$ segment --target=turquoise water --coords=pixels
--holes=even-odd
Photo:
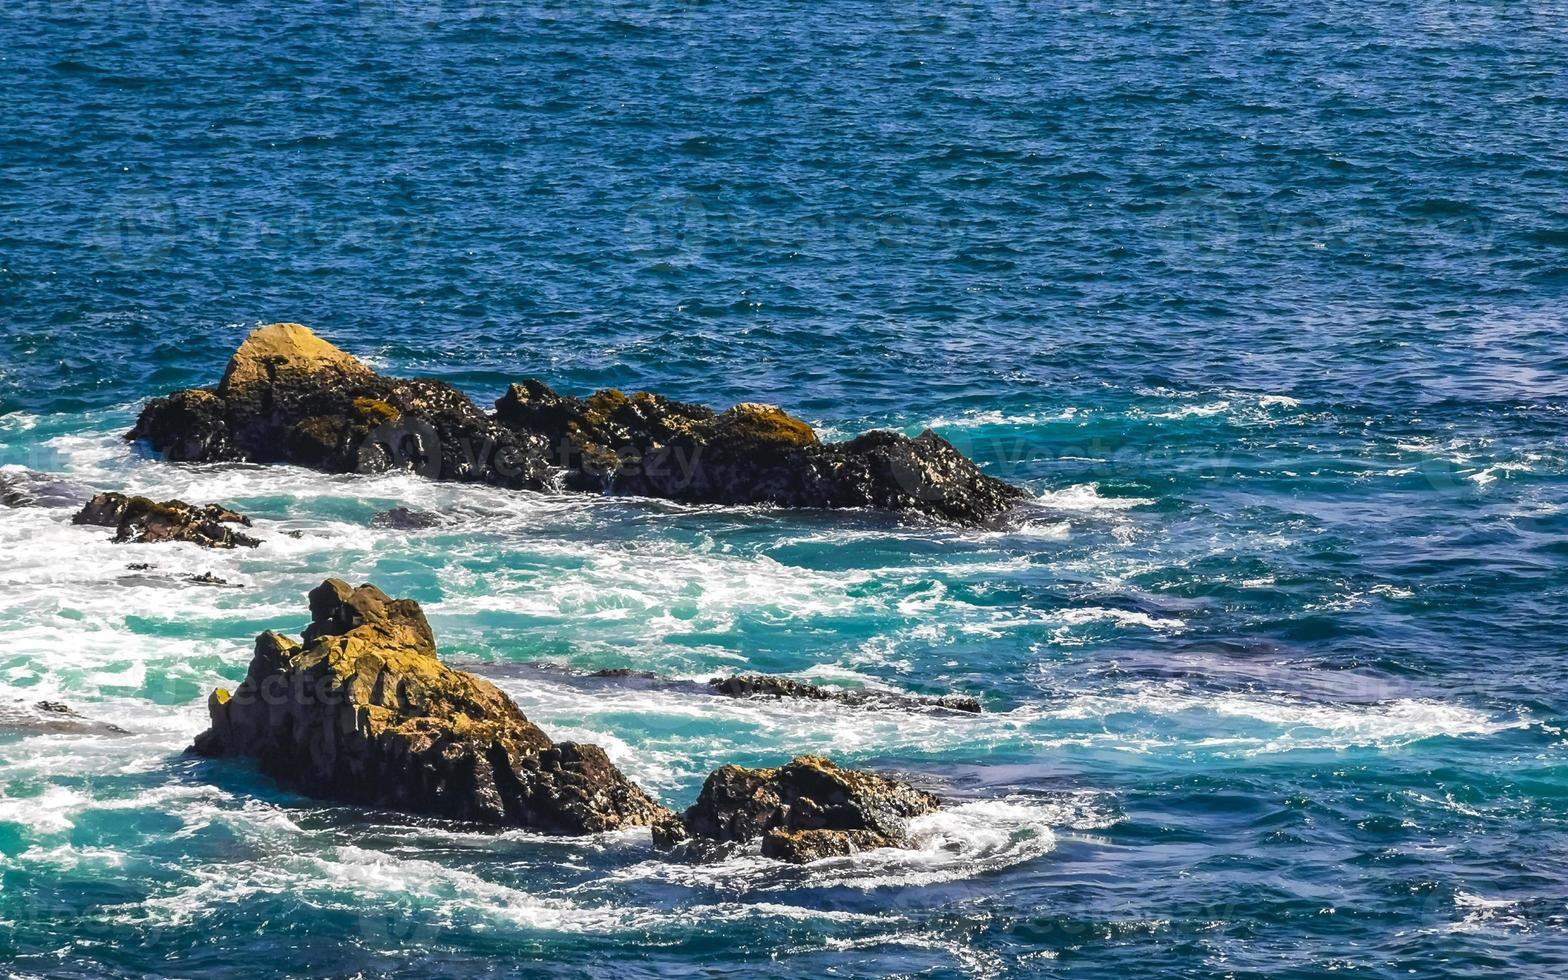
[[[92,486],[227,503],[254,515],[264,547],[241,555],[115,545],[56,510],[0,510],[0,701],[58,699],[132,734],[0,736],[0,952],[18,975],[1083,976],[1492,977],[1568,971],[1568,701],[1568,423],[1565,6],[1555,3],[933,2],[723,5],[691,2],[286,4],[263,11],[143,1],[11,5],[0,16],[0,464],[61,472]],[[917,827],[917,850],[793,868],[742,856],[705,868],[665,864],[636,833],[571,841],[366,814],[285,794],[242,765],[185,758],[209,688],[239,680],[257,631],[304,627],[304,591],[333,574],[423,602],[448,660],[492,676],[552,735],[593,741],[664,802],[683,806],[718,763],[773,763],[805,750],[907,774],[954,800]],[[213,379],[248,328],[298,319],[389,373],[439,375],[487,401],[526,375],[578,393],[609,384],[711,403],[776,401],[833,436],[930,426],[1036,498],[1013,530],[982,533],[903,525],[877,515],[797,513],[518,493],[273,468],[166,466],[119,441],[146,396]],[[543,662],[585,670],[624,666],[690,681],[742,670],[984,699],[984,716],[714,699],[689,686],[639,687],[524,666]],[[397,503],[443,514],[443,527],[415,533],[371,529],[370,516]],[[222,591],[177,581],[208,570],[246,587]]]

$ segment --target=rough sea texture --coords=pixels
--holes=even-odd
[[[61,700],[132,735],[0,734],[0,959],[31,976],[620,976],[1546,977],[1568,971],[1568,369],[1564,317],[1568,278],[1568,14],[1564,4],[972,0],[951,3],[443,2],[234,5],[22,1],[0,14],[0,464],[61,472],[95,487],[226,503],[258,517],[255,553],[115,545],[62,510],[0,510],[0,702]],[[684,806],[715,764],[773,764],[804,750],[906,775],[956,801],[916,826],[921,848],[789,868],[744,855],[704,868],[667,864],[638,833],[570,841],[369,814],[288,795],[245,767],[180,754],[204,723],[207,690],[242,677],[255,633],[305,625],[304,591],[332,574],[423,602],[448,661],[486,671],[553,735],[595,741],[664,802]],[[985,533],[903,525],[875,515],[702,508],[236,466],[170,466],[119,440],[145,397],[213,379],[249,328],[297,319],[386,372],[440,376],[487,400],[530,374],[577,394],[608,384],[716,404],[771,400],[842,438],[874,427],[933,428],[1038,499],[1015,531]],[[694,679],[742,670],[984,699],[984,716],[719,699],[685,687],[647,689],[521,665],[543,663]],[[371,530],[370,516],[397,503],[446,515],[435,531]],[[246,587],[224,590],[176,581],[208,570]]]

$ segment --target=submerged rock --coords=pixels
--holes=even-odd
[[[168,460],[190,462],[235,461],[294,464],[328,472],[374,473],[407,468],[437,479],[491,483],[514,488],[548,489],[553,477],[541,441],[502,427],[454,387],[432,379],[385,378],[299,324],[280,323],[259,327],[239,346],[217,387],[185,390],[148,402],[127,439],[145,441]]]
[[[54,508],[77,507],[93,493],[92,489],[62,476],[22,469],[0,470],[0,505],[11,507],[47,507]]]
[[[699,856],[723,852],[727,846],[761,839],[762,855],[797,864],[882,847],[909,847],[908,819],[937,810],[941,802],[933,795],[877,774],[840,768],[822,757],[802,756],[776,769],[751,769],[729,764],[710,774],[696,802],[678,817],[671,815],[654,826],[655,845],[665,849],[679,848]]]
[[[690,502],[822,508],[863,508],[907,512],[965,525],[993,522],[1021,500],[1023,491],[986,475],[953,446],[929,430],[913,439],[891,431],[872,432],[846,442],[822,443],[810,425],[774,406],[744,403],[722,412],[644,392],[629,395],[611,388],[585,398],[560,395],[536,379],[513,385],[488,415],[456,389],[436,380],[386,378],[298,324],[272,324],[255,330],[238,349],[217,387],[184,390],[148,403],[127,438],[143,441],[170,461],[292,463],[330,472],[379,472],[406,468],[436,479],[489,483],[517,489],[568,489],[650,496]]]
[[[0,704],[0,735],[58,734],[119,736],[129,734],[127,730],[115,724],[93,720],[63,702],[43,700],[32,704],[16,701]]]
[[[440,516],[431,512],[412,510],[406,507],[399,506],[374,515],[371,520],[371,526],[375,528],[397,530],[422,530],[439,526],[442,522]]]
[[[304,793],[322,798],[484,823],[520,826],[554,833],[581,834],[649,824],[669,817],[668,811],[620,773],[598,746],[554,741],[525,717],[507,695],[486,681],[446,667],[437,657],[433,634],[417,602],[391,599],[373,586],[353,587],[331,578],[309,593],[312,621],[299,643],[271,631],[259,635],[246,680],[233,693],[220,689],[208,700],[212,727],[197,738],[193,750],[205,756],[243,756],[257,760],[263,772]]]
[[[889,707],[934,707],[969,713],[979,713],[983,710],[978,698],[965,695],[926,696],[870,690],[839,689],[810,684],[788,678],[768,675],[733,675],[728,677],[714,678],[707,683],[715,692],[730,697],[797,698],[811,700],[828,700],[856,706]]]
[[[72,519],[74,524],[116,528],[115,543],[157,543],[171,541],[191,542],[209,548],[258,547],[259,540],[224,526],[229,523],[250,526],[249,518],[216,504],[199,507],[177,500],[156,502],[146,497],[111,492],[94,495]]]
[[[569,487],[705,503],[768,504],[787,507],[860,508],[914,512],[960,524],[981,524],[1003,515],[1024,496],[1021,490],[988,476],[950,444],[929,430],[914,439],[891,431],[871,432],[847,442],[823,444],[810,425],[774,406],[744,403],[722,412],[644,392],[628,395],[610,388],[585,399],[559,395],[542,382],[532,379],[513,385],[497,403],[497,419],[515,431],[537,436],[554,448]]]

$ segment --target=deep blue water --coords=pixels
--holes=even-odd
[[[116,547],[56,511],[0,509],[0,701],[58,698],[133,735],[0,737],[0,952],[19,975],[1082,976],[1491,977],[1568,972],[1568,348],[1567,5],[1558,2],[1288,3],[996,0],[512,3],[448,0],[259,6],[24,0],[0,12],[0,464],[63,472],[96,486],[227,502],[257,516],[265,547],[238,555]],[[955,799],[912,852],[794,869],[740,857],[706,869],[664,864],[636,834],[575,842],[366,815],[284,794],[242,766],[183,758],[210,688],[241,677],[255,632],[303,626],[305,589],[334,574],[424,602],[448,660],[485,670],[551,733],[596,741],[665,802],[683,806],[718,763],[772,763],[806,750],[911,775]],[[174,467],[138,457],[117,438],[146,396],[214,379],[247,329],[298,320],[389,373],[440,375],[486,400],[527,375],[579,393],[610,384],[712,403],[772,400],[836,435],[928,425],[1040,499],[1021,527],[1003,534],[941,531],[863,515],[692,508],[237,467]],[[723,701],[680,690],[645,691],[515,666],[539,662],[700,678],[742,669],[984,698],[983,717]],[[369,516],[398,502],[442,511],[448,525],[420,535],[370,529]],[[213,570],[246,589],[174,586],[174,574]]]

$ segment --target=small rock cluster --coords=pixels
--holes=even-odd
[[[707,779],[697,801],[680,816],[667,818],[654,826],[656,847],[684,850],[699,858],[726,851],[727,846],[760,838],[762,855],[796,864],[878,848],[909,846],[908,819],[938,810],[941,802],[933,795],[879,775],[841,768],[821,757],[802,756],[776,769],[754,769],[731,765],[716,770]]]
[[[157,543],[173,541],[191,542],[209,548],[257,547],[261,541],[227,526],[233,524],[250,527],[250,518],[216,504],[197,506],[177,500],[158,502],[146,497],[110,492],[94,495],[72,519],[74,524],[115,528],[115,543]]]

